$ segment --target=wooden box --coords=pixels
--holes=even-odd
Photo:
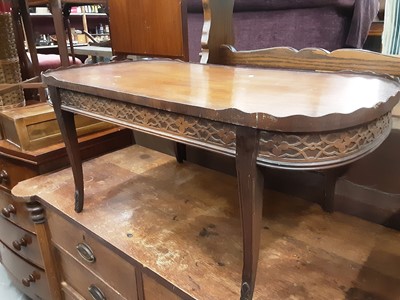
[[[53,109],[49,104],[45,103],[38,104],[15,108],[0,112],[0,119],[3,139],[4,139],[20,148],[22,150],[34,150],[57,143],[62,142],[62,138]],[[115,127],[114,125],[86,117],[82,116],[76,115],[75,120],[78,136],[84,135]]]

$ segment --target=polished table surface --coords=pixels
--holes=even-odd
[[[78,91],[100,95],[137,104],[210,119],[268,130],[303,131],[320,131],[344,128],[377,118],[392,107],[398,99],[394,97],[398,92],[399,84],[392,80],[371,76],[344,73],[340,74],[279,70],[268,70],[181,63],[173,61],[138,61],[140,62],[112,64],[86,68],[72,68],[67,71],[53,71],[43,76],[47,84]],[[291,120],[305,121],[305,123],[287,124]],[[233,120],[230,113],[237,114],[241,117]],[[354,116],[362,118],[357,120]],[[318,127],[314,126],[318,122]]]
[[[291,169],[318,169],[331,168],[347,164],[367,154],[380,145],[391,130],[391,111],[399,100],[400,83],[388,77],[346,73],[327,73],[245,68],[194,64],[164,60],[153,60],[78,67],[48,72],[43,75],[44,82],[48,85],[55,112],[67,146],[75,182],[75,211],[80,212],[83,208],[84,190],[82,165],[77,148],[76,135],[73,114],[78,113],[131,128],[137,130],[235,157],[236,163],[243,236],[243,266],[241,290],[241,300],[251,299],[254,291],[259,249],[263,195],[263,177],[257,165]]]

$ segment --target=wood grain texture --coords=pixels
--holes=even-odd
[[[47,211],[47,221],[51,230],[52,240],[55,246],[68,255],[78,261],[83,265],[91,272],[95,274],[120,293],[125,300],[137,300],[137,292],[135,273],[135,269],[132,265],[128,264],[120,257],[99,243],[90,235],[86,234],[85,230],[76,226],[52,211]],[[94,262],[89,262],[82,257],[77,250],[77,245],[83,243],[89,247],[93,253],[94,257]],[[68,274],[69,277],[74,274]]]
[[[62,296],[60,286],[60,275],[59,266],[56,261],[53,247],[51,245],[51,240],[48,226],[46,223],[38,224],[35,223],[35,228],[44,265],[49,286],[51,287],[50,289],[51,299],[57,300],[61,300]]]
[[[400,77],[400,58],[395,56],[386,55],[365,50],[355,49],[341,49],[330,52],[326,50],[318,48],[307,48],[299,50],[286,47],[280,47],[247,51],[237,51],[233,46],[227,45],[221,45],[220,63],[230,65],[252,66],[283,69],[287,69],[321,71],[349,71],[392,75],[393,76]]]
[[[235,178],[188,163],[178,164],[172,157],[137,146],[133,146],[84,163],[86,192],[86,206],[82,213],[75,213],[69,199],[74,190],[71,170],[67,169],[48,175],[44,175],[19,183],[13,190],[14,195],[29,198],[36,193],[47,209],[61,213],[71,222],[85,228],[107,247],[129,262],[143,264],[148,272],[155,273],[196,299],[239,299],[242,259],[242,238],[240,224],[237,185]],[[400,297],[400,276],[398,271],[400,240],[400,233],[362,220],[339,213],[328,214],[323,212],[318,205],[271,191],[264,190],[264,199],[268,199],[268,205],[264,205],[262,225],[260,257],[254,299],[372,299],[395,299]]]
[[[125,300],[126,298],[121,295],[106,283],[98,277],[92,273],[86,268],[73,258],[61,250],[57,249],[56,254],[57,260],[61,266],[63,273],[62,277],[66,284],[71,286],[77,293],[81,295],[86,299],[106,299]],[[89,291],[89,287],[93,286],[100,291],[100,293],[104,295],[104,298],[97,298],[93,297]],[[136,299],[136,297],[133,297],[129,299]]]
[[[353,74],[338,74],[281,70],[242,68],[211,65],[190,64],[174,61],[139,61],[93,66],[48,72],[43,75],[44,82],[49,85],[149,107],[239,125],[262,129],[293,132],[298,131],[300,124],[302,132],[332,130],[354,126],[376,119],[393,108],[399,99],[399,83],[390,79],[373,76]]]
[[[114,54],[132,54],[146,56],[156,56],[178,58],[188,61],[188,56],[187,20],[186,19],[186,1],[178,0],[155,0],[151,1],[141,0],[109,0],[110,25],[112,46]]]
[[[180,300],[183,298],[181,298],[169,290],[160,285],[157,281],[150,277],[144,274],[143,276],[144,294],[146,300],[156,300],[160,299],[169,300]]]

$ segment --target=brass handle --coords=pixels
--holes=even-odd
[[[22,279],[22,282],[24,286],[29,287],[31,283],[33,283],[40,279],[40,274],[38,272],[34,271],[33,270],[32,274],[29,275],[28,278],[26,278]]]
[[[26,234],[21,239],[13,241],[12,246],[18,251],[19,251],[23,248],[21,247],[25,247],[32,243],[32,237]]]
[[[2,215],[7,218],[8,218],[12,215],[10,214],[16,214],[16,210],[14,206],[11,204],[7,205],[9,206],[3,208],[2,211]]]
[[[78,243],[76,247],[77,250],[80,256],[85,260],[90,263],[94,263],[96,260],[96,259],[92,250],[86,243]]]
[[[88,290],[90,294],[94,300],[106,300],[106,298],[104,294],[98,287],[93,284],[88,287]]]
[[[8,173],[7,174],[6,169],[5,171],[4,169],[0,171],[0,181],[1,183],[6,182],[8,182],[9,178]]]

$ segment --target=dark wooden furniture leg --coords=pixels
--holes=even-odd
[[[241,293],[241,300],[247,300],[252,299],[255,283],[259,253],[262,215],[263,197],[263,184],[264,186],[263,176],[257,166],[257,159],[259,143],[259,135],[257,129],[238,127],[236,134],[236,166],[238,182],[239,196],[243,237],[243,263]]]
[[[338,167],[331,169],[324,170],[322,173],[324,177],[324,199],[322,199],[322,201],[321,206],[323,210],[330,213],[334,212],[335,205],[334,204],[335,188],[337,179],[347,170],[348,166],[341,166],[343,167]]]
[[[78,142],[75,123],[74,114],[70,112],[61,109],[61,102],[58,90],[54,87],[49,87],[49,91],[53,106],[64,141],[69,159],[71,163],[75,186],[75,212],[81,212],[83,208],[84,200],[84,189],[83,176],[82,161],[80,155]]]
[[[186,160],[186,145],[178,142],[174,142],[175,154],[176,159],[178,163],[183,163],[184,160]]]
[[[66,36],[63,19],[62,10],[61,0],[50,0],[50,5],[51,13],[53,16],[54,26],[56,34],[59,53],[60,54],[61,64],[64,68],[69,66],[69,59],[68,48],[66,40]]]

